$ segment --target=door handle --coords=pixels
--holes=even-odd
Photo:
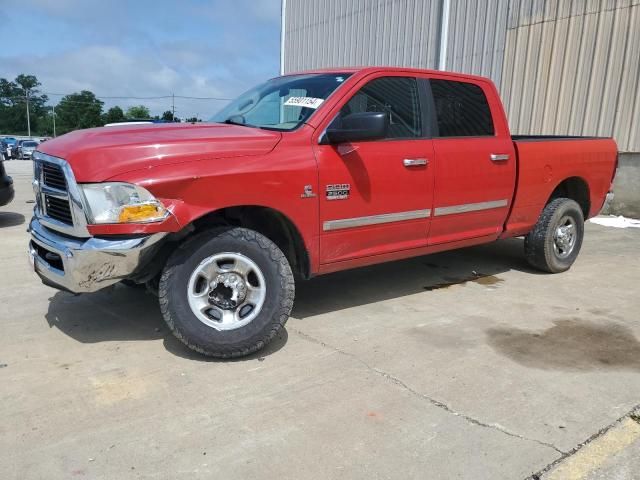
[[[406,167],[421,166],[425,166],[428,164],[428,160],[425,158],[416,158],[412,159],[404,159],[402,164]]]
[[[496,162],[505,161],[509,160],[510,157],[509,154],[491,154],[490,157],[491,161]]]

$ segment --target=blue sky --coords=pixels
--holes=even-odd
[[[69,93],[84,89],[93,91],[97,96],[157,96],[174,94],[187,96],[232,98],[254,85],[279,73],[280,0],[13,0],[0,0],[0,77],[12,79],[19,73],[34,74],[42,82],[42,92]],[[226,103],[218,101],[176,100],[176,113],[180,118],[195,115],[207,119]],[[170,100],[105,100],[105,108],[119,103],[123,108],[137,104],[146,104],[155,115],[170,108]],[[56,103],[60,96],[50,95],[52,101]]]

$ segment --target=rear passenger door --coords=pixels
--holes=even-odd
[[[449,78],[445,76],[428,78],[434,127],[433,137],[435,178],[433,214],[428,243],[432,245],[499,234],[507,217],[515,186],[516,162],[514,147],[496,91],[489,82],[460,81],[457,77]]]

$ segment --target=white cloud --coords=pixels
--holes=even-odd
[[[264,80],[273,73],[256,67],[252,59],[231,58],[229,52],[216,52],[220,65],[209,57],[215,53],[203,48],[190,48],[174,46],[160,49],[156,52],[145,51],[132,53],[113,46],[93,45],[49,56],[10,57],[2,59],[2,76],[12,78],[23,71],[36,75],[42,84],[41,91],[65,94],[82,90],[89,90],[100,96],[125,96],[142,97],[175,95],[197,97],[233,98],[252,85]],[[196,116],[207,119],[227,102],[208,100],[192,100],[177,98],[177,116],[185,117]],[[145,104],[151,109],[153,114],[160,114],[171,107],[171,99],[148,100],[126,99],[104,99],[105,109],[117,104],[125,108],[132,105]],[[59,96],[50,95],[51,103],[57,103]]]
[[[211,1],[202,3],[192,7],[194,12],[196,12],[200,15],[205,15],[216,20],[227,19],[231,19],[232,22],[241,24],[245,21],[253,21],[257,20],[266,23],[276,24],[279,25],[281,17],[281,0],[228,0],[226,1]]]
[[[278,73],[280,0],[218,0],[173,2],[158,0],[121,1],[87,0],[0,0],[3,6],[0,12],[10,19],[28,15],[38,27],[39,35],[26,34],[24,39],[16,21],[6,22],[0,37],[10,45],[0,51],[0,77],[12,79],[19,73],[35,74],[42,83],[42,91],[66,94],[86,89],[100,96],[162,96],[172,94],[199,97],[232,98],[256,83]],[[206,118],[223,106],[225,102],[191,101],[177,99],[177,113],[183,117],[196,115]],[[157,115],[170,108],[170,100],[145,101],[135,100],[105,100],[105,108],[118,104],[124,107],[144,103]],[[10,44],[20,38],[14,52]],[[54,103],[59,96],[49,96]]]

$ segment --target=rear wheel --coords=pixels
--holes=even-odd
[[[575,261],[580,251],[584,235],[584,218],[581,208],[575,201],[565,198],[557,198],[547,204],[534,228],[525,238],[525,254],[528,261],[534,267],[547,272],[556,273],[568,270]]]
[[[283,253],[271,240],[257,232],[244,228],[232,228],[206,232],[187,241],[170,258],[160,279],[159,296],[161,310],[165,320],[175,336],[191,349],[208,356],[227,358],[247,355],[261,349],[272,340],[288,319],[294,301],[294,283],[292,271]]]

